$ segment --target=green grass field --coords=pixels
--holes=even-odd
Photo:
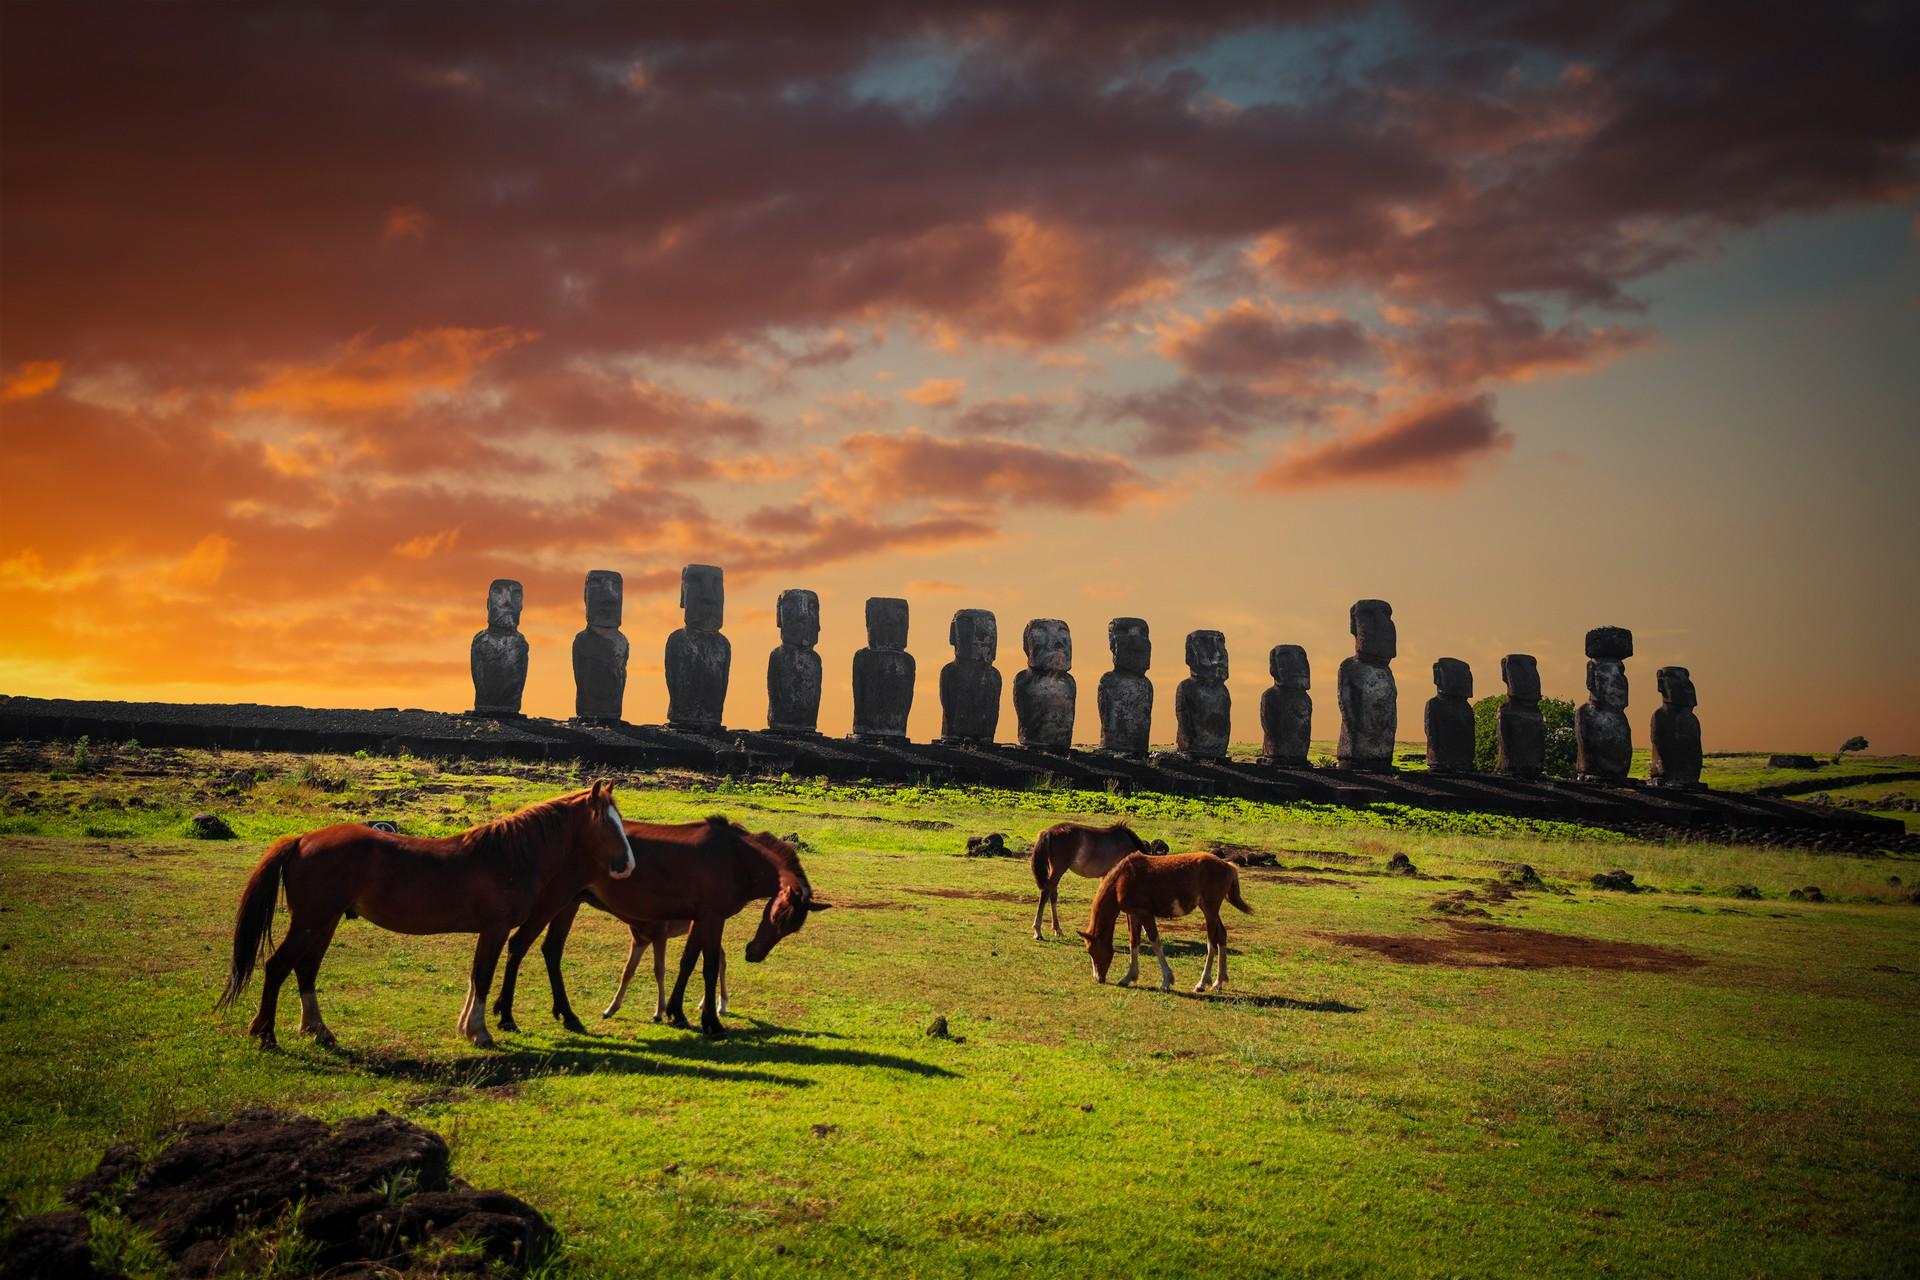
[[[449,1137],[457,1175],[528,1198],[565,1233],[561,1268],[574,1274],[1229,1275],[1883,1275],[1910,1272],[1920,1178],[1920,951],[1919,860],[1626,841],[1604,831],[1502,818],[1082,793],[831,786],[797,779],[727,786],[659,775],[618,779],[628,816],[676,821],[721,811],[756,829],[799,833],[817,894],[835,905],[758,965],[734,964],[728,1040],[652,1026],[646,973],[620,1018],[598,1022],[624,954],[625,929],[586,911],[568,952],[568,982],[593,1034],[569,1035],[550,1022],[538,971],[521,984],[521,1032],[480,1053],[453,1035],[472,940],[397,937],[358,921],[342,925],[319,984],[341,1051],[323,1052],[293,1033],[298,1007],[284,996],[280,1054],[254,1049],[242,1013],[214,1016],[236,895],[268,837],[344,819],[388,817],[421,834],[449,831],[572,786],[580,775],[527,765],[489,774],[424,761],[97,748],[0,753],[0,1195],[40,1212],[114,1140],[158,1143],[172,1124],[263,1103],[337,1118],[385,1106]],[[1062,889],[1065,939],[1031,940],[1033,890],[1025,859],[964,859],[965,836],[998,829],[1020,845],[1058,818],[1116,814],[1181,849],[1214,843],[1274,851],[1285,867],[1241,873],[1253,917],[1230,914],[1232,985],[1226,998],[1186,995],[1201,966],[1197,917],[1168,930],[1176,993],[1095,985],[1078,940],[1093,885],[1070,876]],[[1587,877],[1620,866],[1660,892],[1628,896],[1591,890]],[[187,817],[217,811],[239,839],[189,840]],[[1524,861],[1547,887],[1508,896],[1490,884]],[[1382,874],[1394,852],[1409,854],[1421,878]],[[742,918],[728,935],[735,961],[752,925]],[[1811,883],[1831,902],[1786,900]],[[924,1034],[939,1014],[955,1039]]]

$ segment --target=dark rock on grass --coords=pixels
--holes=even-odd
[[[944,1039],[952,1039],[947,1018],[942,1015],[936,1017],[926,1030],[925,1035],[931,1038]]]
[[[248,1109],[227,1121],[186,1125],[152,1161],[142,1161],[132,1147],[117,1146],[107,1151],[96,1171],[67,1190],[74,1204],[118,1212],[150,1234],[188,1273],[226,1255],[228,1238],[248,1226],[281,1223],[292,1206],[302,1205],[298,1231],[318,1246],[318,1265],[327,1269],[373,1259],[403,1271],[410,1250],[429,1241],[466,1241],[480,1248],[479,1265],[524,1266],[545,1248],[552,1233],[539,1212],[508,1194],[476,1191],[450,1178],[448,1146],[437,1134],[383,1112],[330,1125],[314,1118]]]
[[[1758,887],[1750,884],[1743,884],[1736,887],[1733,895],[1736,899],[1745,900],[1760,900],[1763,896]]]
[[[1788,897],[1796,901],[1803,901],[1819,903],[1827,900],[1820,887],[1810,885],[1790,890]]]
[[[123,1280],[121,1273],[97,1268],[91,1257],[91,1226],[84,1214],[76,1211],[65,1211],[21,1220],[0,1247],[0,1280]]]
[[[967,838],[966,857],[1011,857],[1016,855],[1007,845],[1004,833],[993,832],[983,836]]]
[[[1393,854],[1388,861],[1385,870],[1389,875],[1416,876],[1418,872],[1415,866],[1404,852]]]
[[[235,838],[235,833],[229,824],[218,815],[209,813],[200,813],[192,816],[188,822],[188,835],[193,838],[205,840],[227,840]]]
[[[1591,882],[1594,888],[1629,893],[1636,893],[1642,891],[1643,887],[1636,884],[1633,875],[1623,870],[1617,869],[1593,876]]]
[[[1226,861],[1240,867],[1276,867],[1282,864],[1274,853],[1237,845],[1215,842],[1209,846],[1209,851]]]
[[[1520,864],[1509,869],[1507,873],[1507,883],[1517,888],[1534,889],[1544,889],[1544,883],[1534,868],[1529,864]]]

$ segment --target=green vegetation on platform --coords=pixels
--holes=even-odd
[[[730,967],[732,1036],[719,1042],[650,1024],[645,972],[623,1015],[576,1037],[550,1023],[537,963],[520,986],[522,1031],[479,1053],[453,1035],[472,939],[396,937],[359,921],[344,923],[320,977],[321,1000],[344,1049],[324,1052],[296,1035],[293,995],[282,997],[282,1053],[262,1054],[243,1035],[257,983],[234,1016],[213,1015],[239,887],[270,837],[345,819],[390,818],[414,833],[448,832],[585,781],[566,767],[175,751],[72,745],[0,752],[0,1196],[41,1212],[114,1141],[159,1142],[176,1122],[262,1104],[339,1117],[386,1107],[448,1136],[457,1174],[537,1204],[565,1234],[564,1267],[575,1274],[1230,1275],[1886,1275],[1910,1266],[1920,1095],[1920,859],[1629,841],[1603,830],[1498,817],[1088,793],[620,776],[628,816],[673,821],[721,811],[756,829],[799,833],[816,892],[835,906],[759,964]],[[1176,993],[1095,985],[1077,939],[1093,886],[1073,876],[1062,886],[1064,939],[1031,940],[1033,885],[1024,859],[964,859],[965,837],[998,829],[1017,847],[1060,817],[1116,815],[1181,846],[1273,851],[1282,866],[1242,871],[1252,916],[1229,915],[1232,979],[1227,997],[1191,997],[1203,950],[1196,917],[1166,930]],[[583,1014],[612,994],[626,931],[586,911],[568,952],[568,978]],[[1589,876],[1619,866],[1660,891],[1629,896],[1592,890]],[[208,811],[227,821],[235,840],[192,839],[189,819]],[[124,1230],[100,1237],[139,1273],[152,1263]],[[1546,884],[1511,895],[1493,885],[1522,862]],[[1384,874],[1394,853],[1408,854],[1419,877]],[[1786,900],[1814,883],[1830,902]],[[729,932],[736,962],[751,922]],[[955,1038],[924,1034],[941,1015]]]

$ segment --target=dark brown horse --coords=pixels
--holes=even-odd
[[[249,1031],[266,1047],[274,1044],[277,997],[289,969],[297,975],[302,1007],[300,1030],[327,1046],[336,1042],[320,1016],[315,989],[317,971],[341,916],[362,916],[385,929],[406,934],[475,933],[479,935],[458,1030],[477,1045],[493,1044],[484,1022],[485,999],[502,946],[516,926],[542,927],[562,908],[571,906],[589,881],[616,884],[633,873],[635,861],[610,782],[535,805],[442,840],[408,837],[347,823],[281,839],[263,856],[242,893],[236,920],[229,978],[216,1007],[233,1003],[268,945],[275,905],[284,881],[290,919],[286,936],[266,960],[262,1000]]]
[[[1096,980],[1104,984],[1114,953],[1112,934],[1117,916],[1123,912],[1130,918],[1131,960],[1129,971],[1118,985],[1130,985],[1138,977],[1139,941],[1143,927],[1150,938],[1161,970],[1161,991],[1170,990],[1174,976],[1164,957],[1155,920],[1183,917],[1199,907],[1205,916],[1207,937],[1206,966],[1194,992],[1206,991],[1217,954],[1220,972],[1213,988],[1223,991],[1227,983],[1226,931],[1218,910],[1223,899],[1249,915],[1252,909],[1240,897],[1237,868],[1211,852],[1150,857],[1140,854],[1126,856],[1106,875],[1096,891],[1089,928],[1083,932]]]
[[[629,822],[625,828],[637,865],[632,877],[620,879],[598,874],[585,888],[585,897],[625,922],[685,919],[692,921],[674,990],[666,1006],[667,1019],[675,1026],[688,1027],[682,1005],[696,956],[701,959],[706,988],[701,1013],[702,1030],[711,1036],[725,1035],[719,1019],[716,988],[722,963],[722,936],[726,920],[753,900],[768,899],[757,934],[744,951],[748,963],[761,962],[779,939],[800,929],[811,912],[827,909],[829,904],[817,902],[793,847],[767,833],[753,834],[717,815],[696,823],[668,825]],[[573,902],[554,916],[542,947],[553,996],[553,1013],[570,1031],[585,1031],[567,999],[559,963],[579,902]],[[531,920],[510,939],[506,969],[494,1008],[503,1029],[514,1029],[512,1003],[518,965],[541,928]]]
[[[1097,879],[1106,875],[1120,860],[1134,852],[1151,854],[1166,853],[1167,847],[1162,841],[1145,842],[1123,820],[1105,828],[1064,821],[1039,833],[1031,851],[1031,869],[1040,894],[1033,922],[1033,938],[1040,941],[1043,912],[1051,905],[1054,934],[1062,934],[1058,912],[1058,885],[1069,869],[1081,876]]]

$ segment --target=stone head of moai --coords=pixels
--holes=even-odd
[[[1311,686],[1308,656],[1304,648],[1296,644],[1273,645],[1269,655],[1269,667],[1275,686],[1285,689],[1308,690]]]
[[[908,601],[898,598],[873,597],[867,600],[865,610],[868,647],[879,650],[904,651],[908,640]]]
[[[1437,694],[1441,697],[1471,699],[1473,692],[1472,674],[1469,664],[1456,658],[1444,657],[1436,660],[1433,666],[1433,676]]]
[[[1228,654],[1224,634],[1216,630],[1197,630],[1187,634],[1185,645],[1186,663],[1193,677],[1202,681],[1224,682],[1229,676]]]
[[[811,648],[818,642],[820,627],[820,610],[817,593],[807,589],[785,589],[777,598],[776,617],[783,644]]]
[[[1657,688],[1664,702],[1672,706],[1682,708],[1692,708],[1697,706],[1697,695],[1688,668],[1680,666],[1661,667],[1656,674]]]
[[[1038,672],[1064,672],[1070,670],[1072,663],[1072,645],[1070,631],[1067,622],[1057,619],[1032,619],[1023,630],[1022,644],[1031,670]]]
[[[680,605],[683,609],[686,628],[696,631],[717,632],[722,628],[724,617],[724,579],[722,569],[713,565],[691,564],[683,567],[680,594]]]
[[[1110,620],[1108,631],[1109,644],[1115,670],[1143,675],[1150,669],[1152,652],[1149,628],[1145,620],[1133,617],[1123,617]]]
[[[587,574],[584,590],[587,626],[593,627],[618,628],[622,621],[623,579],[619,572],[596,569]]]
[[[1587,631],[1585,638],[1585,653],[1590,660],[1613,662],[1623,662],[1633,656],[1633,637],[1630,629],[1614,626],[1603,626]]]
[[[991,664],[997,658],[997,622],[993,612],[982,609],[962,609],[955,612],[950,625],[950,640],[957,659],[963,661],[971,660]]]
[[[1391,662],[1397,656],[1397,631],[1393,620],[1391,606],[1383,600],[1364,599],[1354,603],[1350,610],[1350,631],[1355,639],[1356,656],[1366,662],[1381,665]]]
[[[1523,703],[1537,703],[1542,695],[1536,657],[1525,654],[1508,654],[1501,659],[1501,674],[1510,700]]]
[[[490,584],[488,594],[488,625],[491,629],[509,631],[517,629],[523,606],[523,588],[519,581],[508,579],[495,579]]]
[[[1617,660],[1590,659],[1587,665],[1587,686],[1592,703],[1601,708],[1616,711],[1624,710],[1628,706],[1629,692],[1628,682],[1623,665]]]

